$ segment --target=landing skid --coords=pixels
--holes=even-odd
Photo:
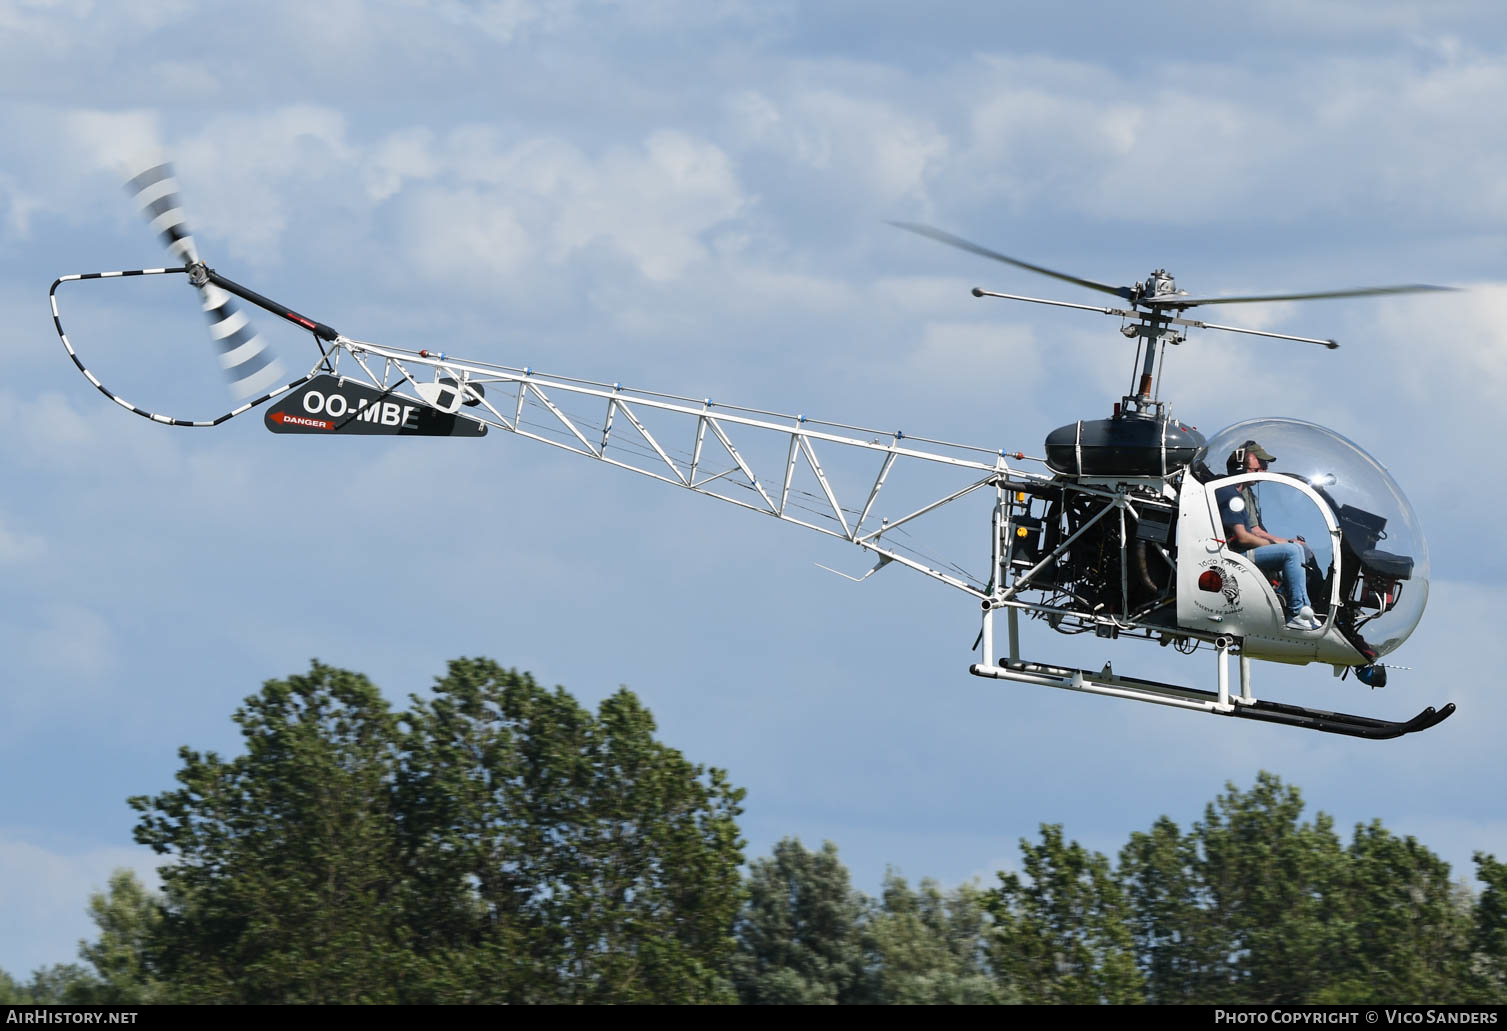
[[[1385,721],[1362,716],[1257,700],[1249,694],[1249,660],[1242,659],[1241,695],[1230,695],[1221,652],[1219,693],[1114,674],[1108,665],[1099,672],[1003,659],[1000,665],[973,664],[969,671],[978,676],[1086,692],[1304,728],[1327,733],[1372,739],[1389,739],[1429,729],[1455,713],[1453,702],[1438,710],[1430,706],[1406,722]]]

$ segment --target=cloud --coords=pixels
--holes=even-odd
[[[612,146],[593,153],[548,134],[509,140],[490,126],[458,125],[440,137],[423,126],[402,127],[374,137],[352,136],[343,113],[326,105],[296,104],[259,111],[223,113],[193,132],[165,139],[157,112],[79,109],[62,112],[57,136],[73,163],[120,180],[170,156],[177,168],[193,230],[224,245],[214,251],[267,265],[281,259],[292,244],[315,255],[325,250],[347,255],[380,230],[372,206],[391,205],[405,258],[410,248],[421,275],[487,291],[524,270],[606,252],[630,264],[649,281],[668,281],[712,256],[702,235],[737,218],[754,203],[738,182],[732,159],[718,146],[681,130],[649,130],[635,146]],[[32,176],[3,179],[12,224],[24,228],[31,212],[41,206],[62,210],[61,190],[38,187],[47,174],[40,168]],[[362,209],[337,230],[310,235],[298,228],[317,209],[321,224],[341,223],[341,210]],[[29,125],[46,125],[35,113],[23,119]]]
[[[1405,3],[1374,3],[1351,0],[1268,0],[1262,5],[1268,14],[1292,25],[1301,25],[1308,31],[1344,33],[1347,38],[1352,38],[1357,26],[1363,24],[1373,29],[1425,29],[1436,23],[1426,11]]]
[[[629,262],[649,281],[678,279],[691,265],[711,257],[702,235],[737,217],[752,202],[737,182],[730,159],[720,148],[683,132],[664,130],[650,132],[637,147],[614,147],[594,156],[562,140],[540,137],[506,145],[494,132],[461,127],[436,144],[428,160],[419,153],[425,141],[408,134],[383,142],[378,153],[387,160],[381,189],[412,180],[416,185],[387,194],[402,208],[401,223],[405,244],[413,249],[424,276],[489,289],[517,287],[507,281],[542,263],[554,266],[604,250]]]
[[[368,198],[377,203],[387,200],[399,191],[407,180],[429,180],[440,173],[433,132],[424,127],[412,127],[390,133],[377,143],[366,166]]]
[[[0,566],[25,562],[38,558],[46,553],[47,545],[44,538],[15,530],[8,527],[5,519],[0,519]]]
[[[970,281],[958,278],[931,276],[887,276],[876,279],[871,288],[872,302],[891,305],[907,315],[923,314],[938,315],[956,312],[961,304],[972,303],[968,293],[973,285]]]
[[[185,17],[193,9],[188,0],[167,0],[149,5],[98,4],[92,0],[19,0],[0,6],[0,67],[21,68],[39,59],[54,60],[83,51],[109,49],[122,46]]]
[[[79,680],[95,681],[115,669],[118,657],[118,645],[110,622],[89,607],[67,602],[50,602],[45,604],[26,630],[22,652],[37,669]],[[60,694],[70,693],[65,687]]]
[[[110,875],[118,868],[131,868],[150,889],[160,886],[155,870],[158,860],[148,849],[91,845],[69,847],[20,828],[0,828],[0,913],[4,913],[8,933],[0,938],[0,968],[18,980],[26,980],[35,968],[52,963],[76,961],[78,941],[93,938],[98,932],[87,914],[90,893],[107,889]]]
[[[1012,391],[1030,392],[1040,383],[1045,368],[1031,327],[1007,324],[948,322],[930,322],[923,329],[921,343],[909,356],[908,365],[911,373],[928,378],[940,377],[953,384],[965,384],[975,390],[995,391],[1004,382],[1008,382]]]
[[[32,227],[39,217],[60,217],[78,222],[101,210],[125,212],[130,208],[117,190],[100,190],[101,178],[121,183],[129,175],[163,158],[156,113],[140,109],[110,110],[0,102],[0,132],[9,138],[29,140],[29,146],[15,149],[0,177],[0,209],[6,213],[6,231],[0,243],[28,241],[28,251],[37,252],[39,244],[31,241]]]
[[[402,228],[417,270],[428,278],[485,289],[490,285],[502,285],[519,272],[537,251],[527,231],[522,227],[516,211],[495,195],[472,187],[450,188],[427,186],[417,189],[406,205]]]
[[[967,111],[966,124],[955,129],[954,157],[928,187],[951,202],[1003,202],[1015,215],[1031,215],[1039,206],[1098,219],[1173,226],[1215,219],[1241,221],[1257,217],[1287,223],[1309,215],[1331,218],[1446,217],[1452,219],[1507,216],[1507,190],[1497,173],[1507,152],[1502,141],[1478,131],[1476,111],[1497,109],[1507,98],[1507,72],[1495,58],[1453,51],[1448,57],[1421,62],[1385,57],[1276,58],[1258,70],[1186,59],[1162,62],[1148,72],[1120,73],[1101,64],[1039,56],[981,56],[952,68],[946,92]]]
[[[49,390],[32,400],[25,400],[0,393],[4,401],[0,424],[6,427],[9,436],[20,443],[26,460],[40,465],[53,466],[63,463],[96,440],[92,416],[81,415],[60,393]]]
[[[1333,370],[1343,375],[1327,384],[1332,397],[1342,402],[1349,418],[1335,426],[1386,462],[1420,511],[1425,526],[1437,533],[1444,524],[1454,526],[1454,534],[1433,544],[1476,554],[1477,571],[1484,576],[1501,572],[1501,549],[1470,543],[1492,533],[1489,514],[1507,502],[1507,485],[1483,469],[1478,474],[1459,464],[1466,457],[1495,446],[1501,430],[1500,403],[1507,390],[1507,284],[1481,282],[1459,293],[1388,299],[1357,309]],[[1461,504],[1462,490],[1468,491],[1469,504]]]
[[[0,173],[0,198],[4,204],[6,234],[16,239],[25,239],[29,234],[32,215],[41,207],[40,201],[20,186],[15,176],[5,173]]]
[[[1038,59],[1013,60],[985,58],[968,111],[966,142],[958,163],[980,176],[975,192],[1009,195],[1017,209],[1044,193],[1072,207],[1098,204],[1104,165],[1126,161],[1134,153],[1146,113],[1121,99],[1123,91],[1104,71],[1081,63]]]
[[[1488,282],[1470,285],[1460,293],[1392,300],[1380,303],[1367,321],[1368,336],[1385,350],[1382,364],[1389,369],[1408,369],[1408,375],[1397,377],[1397,389],[1415,403],[1430,402],[1445,395],[1466,403],[1453,409],[1456,417],[1478,411],[1493,422],[1499,421],[1496,409],[1507,390],[1507,284]]]
[[[123,182],[130,177],[167,159],[157,112],[142,110],[114,111],[91,109],[75,109],[62,114],[63,136],[89,165],[112,173]]]
[[[321,200],[337,210],[346,204],[344,184],[360,164],[360,154],[347,142],[345,116],[333,108],[314,104],[296,104],[263,112],[221,115],[207,124],[201,131],[172,145],[190,210],[228,244],[231,255],[269,264],[279,258],[295,205],[302,207],[312,186]],[[336,217],[334,211],[327,211],[325,218]]]
[[[575,13],[573,3],[554,3],[542,5],[523,0],[485,0],[480,3],[461,3],[451,2],[440,4],[437,14],[464,28],[478,30],[489,39],[505,45],[513,42],[518,36],[535,27],[556,28],[573,20]]]
[[[641,150],[614,149],[605,154],[598,168],[587,170],[576,167],[580,178],[564,177],[560,182],[563,205],[553,233],[553,246],[568,253],[583,249],[600,239],[608,240],[632,259],[646,278],[659,281],[678,277],[687,266],[708,256],[699,234],[737,216],[750,203],[737,182],[731,161],[721,149],[678,131],[658,130],[646,137]]]
[[[948,140],[929,119],[896,105],[830,87],[817,86],[800,89],[788,88],[776,99],[759,90],[741,90],[728,97],[727,106],[735,134],[749,147],[772,150],[794,164],[824,174],[842,190],[860,189],[882,211],[904,203],[909,210],[928,210],[927,173],[948,156]]]

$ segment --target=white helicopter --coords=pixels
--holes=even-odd
[[[1455,712],[1453,702],[1400,723],[1255,698],[1251,660],[1327,664],[1376,688],[1386,683],[1385,657],[1401,646],[1421,619],[1428,595],[1428,550],[1415,512],[1386,469],[1348,439],[1311,423],[1278,418],[1241,422],[1207,438],[1173,417],[1157,391],[1158,363],[1188,328],[1213,329],[1338,347],[1336,342],[1202,322],[1184,316],[1193,306],[1378,295],[1449,289],[1416,285],[1272,296],[1190,297],[1161,269],[1133,287],[1114,287],[1020,261],[927,226],[894,222],[901,228],[1006,264],[1118,297],[1125,307],[1104,307],[981,290],[972,294],[1100,312],[1122,319],[1121,333],[1137,342],[1138,385],[1105,418],[1072,422],[1048,434],[1043,456],[959,444],[697,399],[355,340],[223,277],[202,260],[187,230],[172,167],[159,164],[127,185],[180,266],[61,276],[49,290],[56,331],[77,368],[107,397],[138,415],[169,425],[207,428],[266,404],[265,424],[272,432],[330,436],[364,434],[480,437],[497,428],[848,541],[878,558],[859,583],[889,564],[900,564],[972,597],[982,618],[972,674],[1364,738],[1392,738],[1431,728]],[[245,403],[212,419],[190,420],[151,412],[114,393],[85,366],[63,328],[56,295],[62,283],[132,276],[184,274],[199,291],[232,389]],[[1208,646],[1216,658],[1216,691],[1195,688],[1022,659],[1021,616],[1063,633],[1155,641],[1189,653]],[[910,529],[967,498],[994,497],[977,553],[989,557],[987,577],[924,553],[910,543]],[[1301,540],[1301,592],[1253,560],[1237,538],[1260,525],[1262,508],[1315,529],[1313,543]],[[230,294],[310,331],[321,353],[307,373],[288,379]],[[864,469],[847,484],[828,474],[819,455]],[[878,515],[901,496],[899,469],[915,473],[910,498],[888,517]],[[1007,620],[1003,651],[995,629],[999,613]],[[1230,657],[1238,659],[1238,691],[1231,687]],[[1292,601],[1306,595],[1308,605],[1295,620]],[[917,482],[934,492],[917,498]]]

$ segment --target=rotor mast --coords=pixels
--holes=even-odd
[[[1180,343],[1183,338],[1171,330],[1163,309],[1155,308],[1150,312],[1142,314],[1139,323],[1125,326],[1145,342],[1137,393],[1121,398],[1126,410],[1144,411],[1153,407],[1160,409],[1161,403],[1152,399],[1156,388],[1155,367],[1159,343],[1164,350],[1167,342]]]

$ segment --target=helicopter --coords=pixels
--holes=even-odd
[[[203,261],[187,225],[173,168],[161,163],[132,178],[126,187],[179,266],[60,276],[48,291],[55,329],[74,366],[106,397],[135,414],[165,425],[206,429],[265,405],[264,426],[276,434],[482,437],[497,429],[844,540],[878,559],[855,583],[897,564],[971,597],[979,620],[972,675],[1361,738],[1387,739],[1427,730],[1454,714],[1453,702],[1395,722],[1256,698],[1251,663],[1324,664],[1373,688],[1386,685],[1388,665],[1379,661],[1402,645],[1421,619],[1428,597],[1429,557],[1417,515],[1385,467],[1348,439],[1313,423],[1286,418],[1246,420],[1207,436],[1173,416],[1157,385],[1167,349],[1198,328],[1337,347],[1338,342],[1194,320],[1187,313],[1198,306],[1386,295],[1451,289],[1417,284],[1277,295],[1192,297],[1162,268],[1131,286],[1105,284],[1013,258],[930,226],[896,221],[896,227],[996,262],[1117,298],[1117,305],[1093,305],[973,288],[972,295],[1083,310],[1120,318],[1122,336],[1136,343],[1133,386],[1104,418],[1075,420],[1047,434],[1043,455],[962,444],[574,377],[357,340],[225,277]],[[188,419],[157,413],[124,399],[89,370],[63,328],[57,294],[64,283],[181,274],[196,288],[237,407],[210,419]],[[1153,642],[1184,653],[1214,652],[1215,690],[1025,659],[1021,650],[1021,621],[1038,621],[1058,633]],[[909,545],[909,529],[962,501],[992,496],[983,548],[990,572],[982,577]],[[1313,543],[1295,537],[1302,559],[1277,572],[1240,545],[1241,530],[1259,527],[1261,506],[1315,528]],[[311,334],[319,352],[308,371],[291,378],[232,298],[238,298]],[[946,488],[881,515],[904,468],[949,477]],[[863,462],[865,473],[846,482],[828,474],[822,457]],[[1308,599],[1298,619],[1291,600]]]

